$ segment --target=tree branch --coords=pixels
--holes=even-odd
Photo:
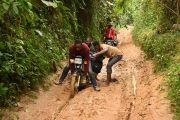
[[[175,13],[177,12],[175,11],[168,6],[163,3],[159,3],[170,10],[176,15],[177,15],[178,19],[180,17],[179,12]],[[178,5],[179,6],[177,2],[177,9],[178,9]],[[180,10],[178,10],[178,11],[179,11]]]

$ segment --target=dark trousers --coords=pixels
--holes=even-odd
[[[89,76],[92,83],[93,87],[97,86],[95,75],[93,71],[92,70],[91,62],[89,62]],[[66,77],[67,77],[68,73],[70,70],[69,64],[68,66],[67,64],[64,68],[59,80],[59,81],[63,82]]]
[[[122,55],[117,55],[109,59],[107,66],[107,73],[112,73],[112,66],[116,63],[122,59]]]

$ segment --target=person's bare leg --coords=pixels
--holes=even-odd
[[[107,73],[107,78],[106,85],[108,85],[108,87],[111,81],[111,73]]]

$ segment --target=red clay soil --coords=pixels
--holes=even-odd
[[[101,88],[101,92],[95,92],[91,86],[81,91],[73,98],[69,100],[70,91],[69,86],[69,82],[68,77],[65,83],[61,86],[52,85],[50,89],[46,92],[40,91],[38,95],[38,99],[28,103],[20,102],[21,108],[18,112],[19,120],[172,120],[173,115],[170,111],[170,105],[169,100],[165,99],[166,93],[164,90],[162,92],[163,83],[163,79],[161,76],[153,74],[153,66],[152,62],[144,59],[144,54],[139,47],[135,46],[132,42],[132,38],[131,33],[132,27],[129,27],[129,29],[121,29],[118,38],[120,41],[118,48],[122,51],[123,55],[123,61],[118,62],[113,68],[113,72],[112,76],[118,78],[119,84],[115,83],[111,83],[108,87],[105,86],[106,74],[106,69],[107,59],[104,60],[104,66],[101,73],[98,77],[99,77],[100,81],[97,81]],[[51,77],[51,80],[57,80],[59,76],[55,75]]]

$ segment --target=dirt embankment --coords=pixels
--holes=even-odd
[[[163,81],[162,77],[154,74],[153,71],[153,65],[151,62],[144,59],[144,54],[139,47],[135,46],[132,42],[131,32],[132,28],[130,26],[129,30],[125,29],[121,29],[118,37],[121,43],[118,47],[122,52],[124,56],[124,60],[117,63],[113,68],[113,72],[112,76],[117,78],[119,80],[119,84],[112,83],[108,88],[104,86],[106,78],[106,69],[107,59],[104,60],[104,64],[105,64],[99,77],[100,81],[97,83],[101,86],[101,91],[99,92],[94,91],[92,87],[86,89],[79,92],[73,99],[69,99],[69,79],[61,86],[57,86],[53,85],[50,90],[46,92],[40,91],[38,99],[21,106],[22,108],[18,112],[20,120],[172,120],[172,115],[170,112],[169,101],[165,97],[165,91],[160,91],[162,87]],[[56,75],[50,79],[58,79],[58,75]]]

